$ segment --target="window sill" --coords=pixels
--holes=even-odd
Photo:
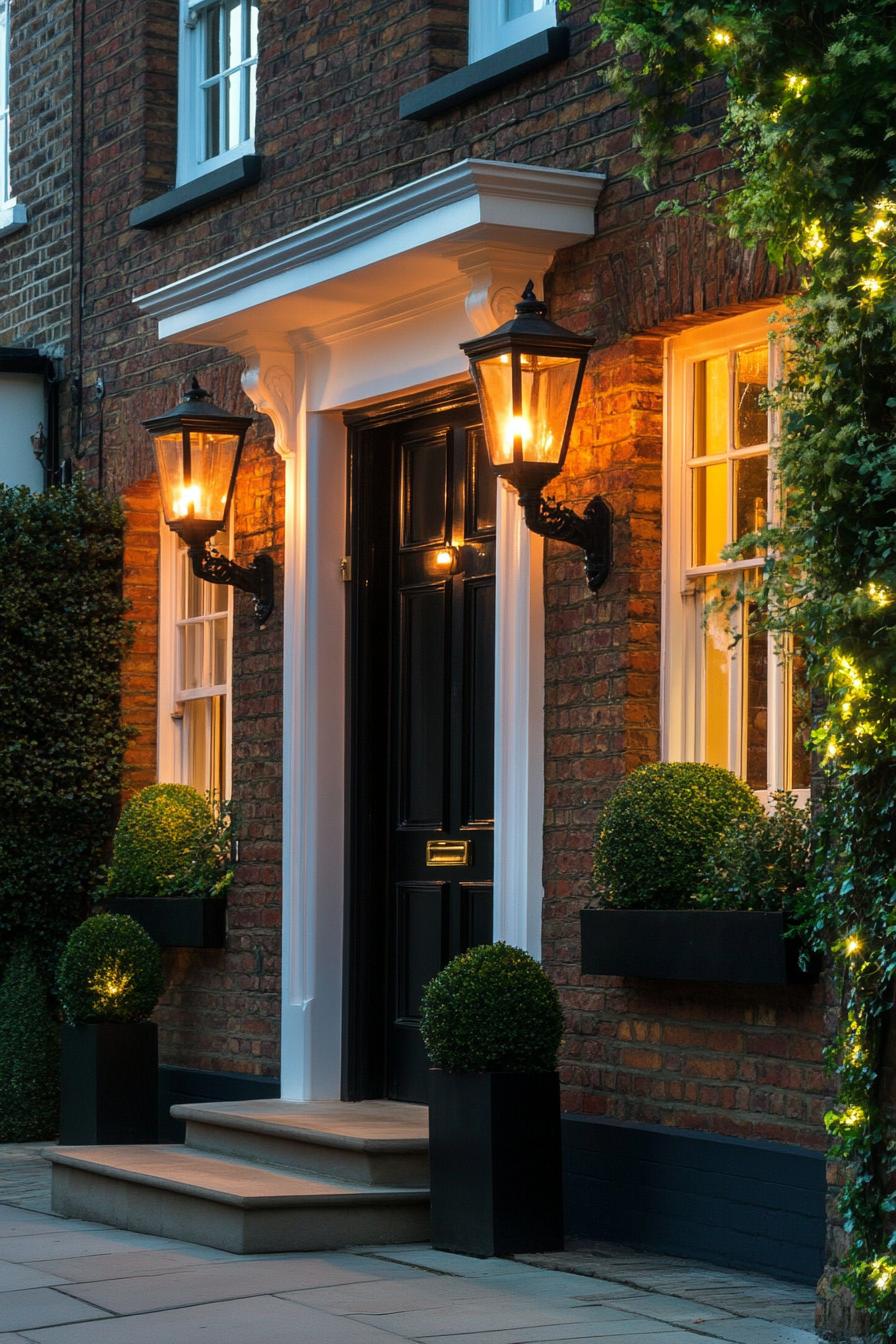
[[[246,187],[255,184],[260,178],[262,159],[258,154],[245,154],[140,205],[131,210],[129,220],[131,228],[152,228],[185,215],[199,208],[236,193]]]
[[[403,96],[400,101],[400,119],[427,120],[453,108],[461,106],[527,73],[544,67],[567,56],[569,48],[569,29],[561,26],[546,29],[489,56],[471,63]]]
[[[26,226],[28,222],[27,209],[23,203],[18,203],[13,200],[0,204],[0,238],[14,234]]]

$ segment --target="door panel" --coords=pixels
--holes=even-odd
[[[422,988],[450,958],[471,945],[490,941],[492,927],[495,554],[496,483],[473,404],[459,409],[354,430],[351,442],[351,545],[354,575],[350,595],[350,861],[347,948],[348,1097],[384,1095],[424,1103],[428,1095],[428,1065],[418,1026]],[[455,843],[449,866],[434,866],[427,846]],[[454,567],[438,563],[437,551],[454,547]]]

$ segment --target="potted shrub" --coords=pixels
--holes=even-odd
[[[213,804],[198,791],[186,785],[158,784],[139,790],[124,807],[114,835],[112,860],[101,896],[107,911],[135,917],[160,946],[223,947],[226,933],[226,903],[223,897],[233,877],[231,814],[230,804]]]
[[[563,1249],[559,1082],[555,1064],[564,1024],[557,992],[537,962],[520,950],[501,943],[473,948],[454,959],[429,984],[423,993],[421,1031],[433,1067],[430,1074],[431,1235],[434,1248],[481,1256]]]
[[[61,1033],[61,1109],[60,1142],[69,1144],[154,1142],[157,1135],[158,1057],[157,1026],[149,1020],[163,986],[160,951],[141,925],[126,915],[97,914],[73,931],[63,952],[58,971],[58,993],[65,1021]]]
[[[713,766],[683,763],[647,765],[629,775],[606,805],[596,835],[593,882],[600,908],[582,911],[582,968],[585,973],[649,978],[751,984],[786,984],[814,978],[818,967],[806,959],[797,940],[787,935],[798,920],[808,861],[808,820],[789,795],[773,795],[773,813],[767,815],[748,786],[727,770]]]

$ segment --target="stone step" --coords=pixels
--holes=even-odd
[[[186,1144],[193,1149],[228,1155],[357,1184],[419,1189],[429,1185],[427,1107],[379,1100],[356,1102],[303,1103],[278,1100],[259,1101],[184,1104],[171,1107],[172,1116],[186,1122]]]
[[[52,1207],[55,1213],[242,1253],[327,1250],[362,1244],[403,1243],[426,1240],[429,1232],[429,1190],[356,1184],[256,1163],[219,1157],[181,1145],[109,1145],[51,1149],[46,1152],[52,1163]]]

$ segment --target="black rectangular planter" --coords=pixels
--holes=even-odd
[[[221,898],[195,898],[159,897],[155,898],[118,898],[105,901],[104,906],[109,913],[129,915],[142,925],[158,945],[164,947],[215,948],[225,946],[226,924],[226,901]]]
[[[63,1026],[61,1032],[61,1109],[60,1140],[61,1144],[106,1144],[153,1143],[157,1140],[158,1047],[157,1026],[150,1022],[131,1023],[95,1023]]]
[[[559,1083],[557,1073],[453,1073],[432,1069],[430,1076],[431,1237],[434,1248],[482,1257],[563,1249],[563,1226]]]
[[[785,935],[786,924],[783,912],[692,910],[587,910],[581,911],[582,971],[587,974],[755,985],[783,985],[813,982],[820,971],[814,959],[805,971],[799,967],[800,944]]]

